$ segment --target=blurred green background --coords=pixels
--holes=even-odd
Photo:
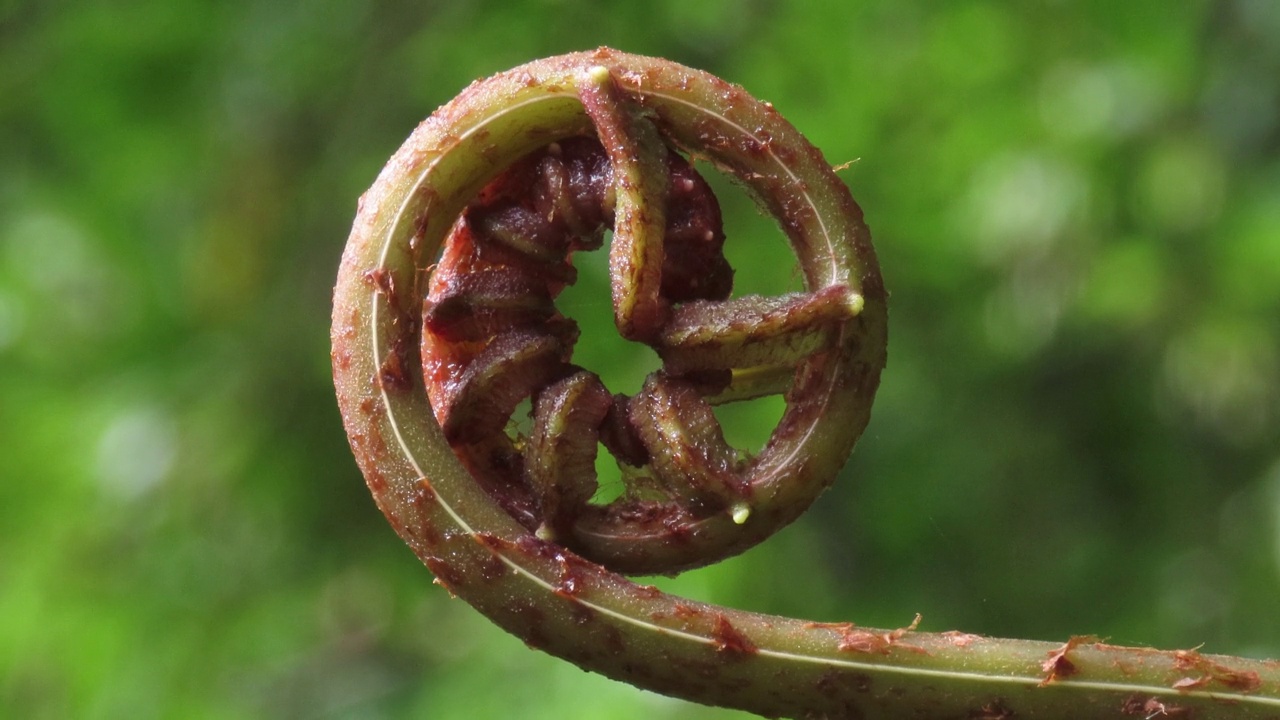
[[[580,0],[353,2],[0,2],[0,716],[19,718],[740,718],[614,684],[527,649],[438,588],[375,510],[347,449],[328,378],[329,293],[358,196],[414,125],[473,79],[543,56],[605,44],[705,68],[772,102],[837,164],[867,213],[892,293],[890,361],[870,427],[841,481],[799,523],[742,557],[664,584],[696,598],[769,612],[895,628],[922,612],[923,628],[1054,639],[1091,632],[1116,641],[1276,658],[1280,652],[1280,4],[1268,0],[927,3],[886,0],[816,2],[668,0],[608,5]],[[731,189],[723,199],[742,288],[764,292],[790,287],[780,235]],[[653,357],[585,339],[579,359],[635,386]],[[608,312],[598,265],[588,267],[567,311],[584,321]],[[734,437],[759,440],[778,412],[767,402],[727,418]]]

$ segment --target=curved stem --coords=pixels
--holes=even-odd
[[[474,85],[416,130],[362,199],[335,289],[332,336],[335,387],[352,448],[376,501],[397,532],[449,590],[529,644],[589,669],[635,685],[705,703],[742,708],[762,715],[813,718],[964,718],[1197,717],[1274,718],[1280,716],[1280,663],[1112,646],[1078,638],[1064,645],[902,629],[885,631],[759,615],[678,598],[632,582],[528,531],[477,485],[447,443],[417,375],[421,269],[433,262],[448,231],[471,197],[514,160],[557,139],[589,132],[592,124],[579,97],[581,80],[604,66],[622,90],[638,100],[669,142],[708,157],[737,176],[787,230],[810,288],[846,286],[858,297],[858,318],[841,325],[838,352],[805,361],[793,384],[829,390],[824,406],[793,411],[805,430],[788,451],[808,453],[810,481],[820,487],[845,461],[851,440],[809,416],[862,430],[883,359],[885,296],[861,213],[815,149],[770,109],[728,83],[674,64],[603,50],[537,62]],[[784,507],[798,491],[784,482],[768,490]],[[727,513],[714,522],[736,525]]]

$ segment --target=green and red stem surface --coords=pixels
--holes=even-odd
[[[334,294],[332,359],[338,400],[351,446],[380,510],[442,585],[528,644],[609,677],[701,703],[736,707],[767,716],[807,718],[1280,718],[1280,662],[1112,646],[1088,637],[1052,643],[902,629],[880,630],[762,615],[683,599],[628,580],[622,574],[671,573],[717,561],[754,545],[801,514],[835,477],[867,424],[886,348],[886,294],[862,213],[820,153],[770,107],[723,80],[670,62],[603,49],[536,61],[474,84],[420,125],[361,199]],[[554,308],[555,295],[574,279],[571,255],[600,246],[605,229],[614,231],[609,253],[615,323],[623,337],[653,346],[665,364],[635,397],[611,395],[595,375],[571,363],[578,327]],[[806,291],[785,297],[730,297],[732,272],[723,261],[718,204],[686,157],[708,162],[737,181],[776,220],[797,256]],[[767,394],[784,394],[788,410],[764,448],[752,457],[725,445],[711,406]],[[629,481],[621,498],[599,503],[593,467],[598,444],[613,452]],[[507,429],[518,402],[531,401],[533,429],[526,436]]]

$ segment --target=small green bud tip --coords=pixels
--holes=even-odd
[[[745,503],[739,503],[731,506],[731,515],[735,524],[742,525],[747,521],[751,514],[751,508]]]
[[[555,541],[555,532],[545,523],[539,525],[535,533],[537,538],[546,542],[551,542]]]
[[[850,317],[855,317],[859,315],[864,308],[865,304],[864,296],[859,293],[850,293],[846,301],[850,312]]]

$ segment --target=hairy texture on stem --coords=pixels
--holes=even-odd
[[[758,615],[677,598],[627,580],[619,572],[673,572],[743,550],[795,518],[833,479],[865,426],[885,356],[885,292],[861,212],[820,154],[770,107],[718,78],[665,61],[602,49],[534,62],[472,85],[417,128],[362,199],[335,289],[332,358],[338,399],[351,445],[375,500],[394,528],[447,588],[527,643],[594,671],[653,690],[766,715],[808,718],[1041,718],[1122,717],[1274,718],[1280,715],[1280,663],[1120,647],[1081,637],[1061,644],[917,631],[918,620],[893,631]],[[595,375],[571,363],[578,329],[554,307],[556,295],[576,278],[571,254],[599,248],[607,227],[615,233],[610,255],[615,321],[623,336],[652,345],[665,362],[637,397],[611,395]],[[799,261],[806,292],[782,298],[729,298],[732,273],[723,262],[718,205],[681,153],[705,159],[737,180],[782,229]],[[786,397],[787,411],[764,448],[752,458],[726,446],[710,406],[775,393]],[[595,453],[602,444],[637,479],[616,502],[593,503]],[[529,437],[508,432],[513,411],[526,397],[534,410]]]

